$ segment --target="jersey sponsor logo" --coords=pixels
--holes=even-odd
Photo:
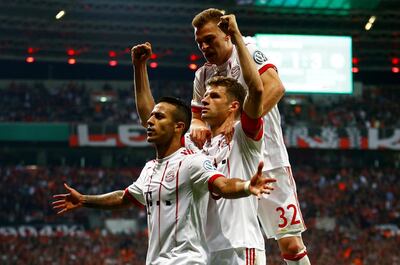
[[[203,164],[204,169],[209,170],[216,170],[216,169],[213,164],[211,160],[205,160]]]
[[[240,75],[241,70],[239,65],[235,65],[231,70],[231,77],[237,80],[238,80],[238,79]]]
[[[261,65],[262,64],[268,60],[267,57],[260,51],[258,50],[254,52],[253,57],[253,58],[256,63]]]
[[[172,182],[175,178],[175,172],[174,170],[170,170],[166,175],[165,177],[165,181],[168,182]]]

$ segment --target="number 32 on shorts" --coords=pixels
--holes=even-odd
[[[288,224],[288,217],[290,217],[291,215],[290,225],[300,224],[300,220],[298,219],[297,212],[298,212],[296,206],[293,204],[289,204],[285,209],[282,207],[277,207],[276,210],[277,212],[281,212],[280,213],[279,219],[280,218],[279,228],[283,228],[287,226]]]

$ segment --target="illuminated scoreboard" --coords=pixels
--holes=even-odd
[[[258,47],[266,56],[269,60],[277,66],[280,77],[288,93],[336,93],[345,94],[352,93],[353,89],[352,70],[352,42],[351,37],[337,36],[319,36],[297,35],[256,34],[255,40]]]

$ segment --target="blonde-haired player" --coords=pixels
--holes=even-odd
[[[266,56],[247,40],[243,38],[240,32],[234,15],[225,15],[224,11],[215,8],[211,8],[201,12],[195,16],[192,22],[196,43],[208,62],[195,73],[192,106],[193,119],[191,125],[191,135],[194,142],[201,146],[205,143],[209,134],[209,128],[202,119],[201,115],[202,105],[201,101],[206,91],[207,81],[216,75],[223,75],[237,79],[244,87],[248,88],[243,73],[250,64],[257,67],[264,89],[263,97],[264,147],[263,155],[265,164],[263,172],[265,176],[273,177],[278,180],[274,185],[275,189],[272,195],[266,197],[259,202],[258,216],[267,236],[277,240],[282,256],[287,264],[310,265],[305,245],[302,240],[301,233],[306,229],[302,216],[297,197],[296,186],[291,170],[287,152],[284,142],[280,122],[280,116],[277,104],[284,93],[284,88],[280,80],[275,66],[270,62]],[[238,50],[242,48],[244,43],[253,58],[252,63],[243,63]],[[229,131],[229,125],[224,131]]]

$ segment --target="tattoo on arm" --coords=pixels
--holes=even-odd
[[[90,208],[107,209],[115,209],[122,208],[128,205],[128,201],[124,197],[124,192],[123,190],[119,190],[117,191],[111,192],[106,194],[96,195],[85,195],[83,199],[83,206],[86,207]]]

